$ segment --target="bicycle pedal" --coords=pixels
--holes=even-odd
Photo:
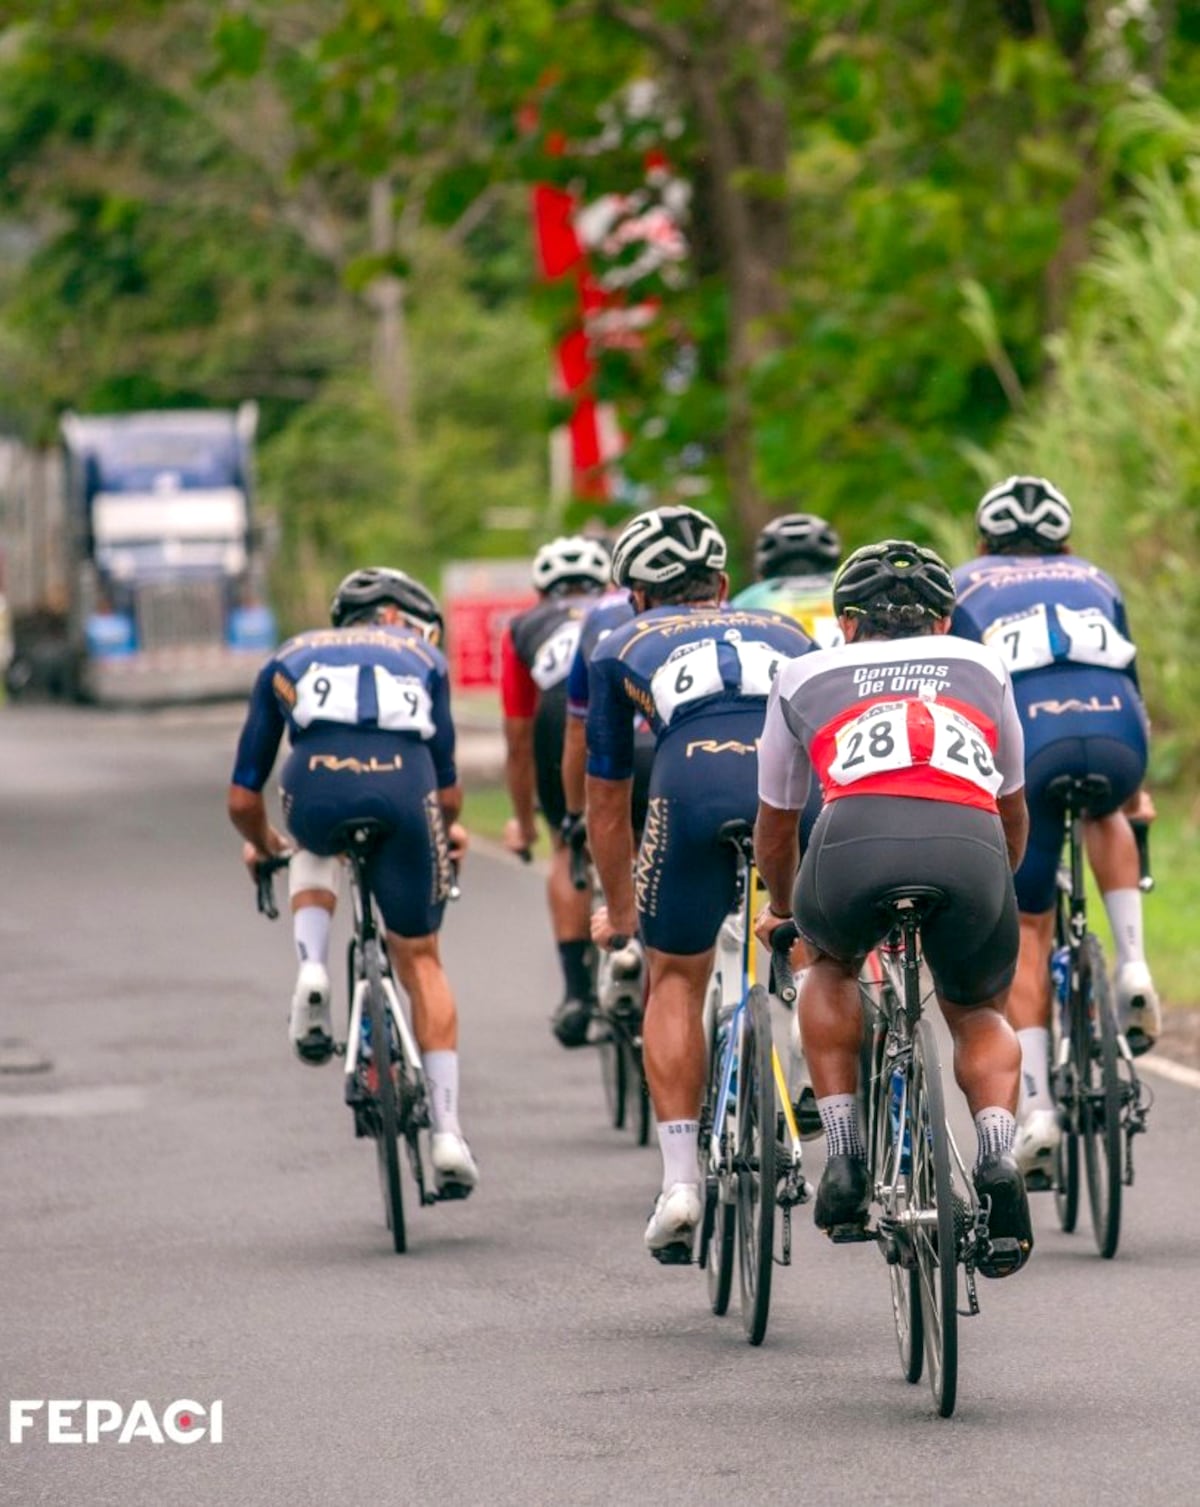
[[[429,1202],[439,1202],[462,1201],[469,1197],[473,1190],[473,1186],[448,1180],[441,1187],[436,1194],[430,1197]]]
[[[685,1242],[676,1242],[651,1251],[651,1255],[661,1264],[669,1266],[683,1266],[692,1264],[692,1249],[690,1244]]]
[[[876,1232],[864,1223],[849,1223],[830,1226],[825,1232],[832,1243],[837,1244],[864,1243],[875,1242],[877,1238]]]
[[[1028,1193],[1053,1191],[1053,1179],[1048,1171],[1043,1168],[1032,1168],[1025,1175],[1025,1184]]]
[[[1023,1266],[1029,1254],[1027,1245],[1014,1237],[1001,1237],[989,1241],[977,1263],[978,1269],[983,1276],[994,1279],[1003,1278],[1013,1274]]]

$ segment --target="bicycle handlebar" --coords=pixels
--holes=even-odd
[[[586,848],[579,846],[570,846],[570,874],[572,885],[576,891],[586,891],[589,887],[589,863]]]
[[[1139,889],[1143,892],[1153,891],[1155,883],[1150,864],[1149,841],[1149,824],[1144,821],[1132,820],[1131,825],[1137,848],[1139,864]]]
[[[789,955],[792,948],[799,939],[798,929],[794,921],[786,921],[771,934],[770,991],[785,1004],[792,1005],[797,997],[797,989]]]
[[[271,920],[277,920],[279,913],[274,894],[274,874],[289,865],[291,854],[284,854],[260,860],[255,865],[255,873],[257,893],[256,898],[258,912]]]

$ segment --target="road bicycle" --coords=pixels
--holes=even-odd
[[[868,1175],[876,1217],[874,1226],[844,1226],[829,1232],[834,1241],[876,1240],[887,1263],[894,1323],[903,1373],[915,1385],[926,1372],[938,1414],[948,1418],[955,1409],[958,1381],[958,1318],[979,1314],[976,1273],[981,1257],[1000,1270],[1019,1266],[1021,1255],[1016,1239],[991,1240],[988,1230],[989,1200],[980,1202],[946,1117],[939,1048],[932,1023],[923,1010],[934,989],[921,955],[920,928],[943,902],[940,890],[908,885],[894,890],[879,902],[888,937],[873,955],[878,961],[875,979],[865,970],[859,981],[867,1018],[860,1094],[864,1104]],[[959,1309],[960,1280],[967,1307]]]
[[[1063,807],[1066,861],[1059,869],[1055,924],[1055,948],[1051,963],[1054,992],[1051,1088],[1062,1132],[1055,1156],[1053,1179],[1056,1210],[1062,1230],[1070,1234],[1076,1228],[1080,1190],[1080,1151],[1081,1145],[1095,1242],[1102,1258],[1112,1259],[1119,1244],[1123,1187],[1133,1184],[1133,1140],[1145,1130],[1152,1096],[1137,1074],[1133,1056],[1118,1023],[1102,944],[1087,925],[1083,823],[1091,810],[1111,808],[1111,788],[1104,776],[1063,776],[1051,782],[1046,794]],[[1136,827],[1144,889],[1151,888],[1146,831],[1141,824]],[[1030,1176],[1029,1188],[1045,1188],[1049,1184],[1044,1174]]]
[[[614,1130],[628,1129],[639,1148],[649,1144],[653,1116],[643,1059],[642,1034],[647,974],[644,950],[639,939],[616,936],[610,948],[597,950],[594,973],[596,1010],[589,1032],[589,1042],[597,1046],[609,1119]],[[601,891],[585,849],[572,846],[570,868],[573,885],[579,892],[589,888],[595,902],[599,904]]]
[[[345,1039],[335,1041],[334,1053],[345,1058],[344,1099],[354,1112],[355,1135],[374,1141],[385,1220],[396,1254],[408,1249],[399,1145],[403,1141],[420,1206],[465,1197],[469,1190],[451,1182],[435,1193],[426,1180],[422,1135],[430,1130],[429,1098],[420,1052],[400,999],[386,947],[384,930],[371,892],[370,873],[373,854],[387,828],[375,818],[345,821],[333,835],[334,845],[348,857],[353,923],[347,958],[349,1012]],[[273,895],[273,875],[290,862],[287,854],[257,864],[258,910],[273,921],[279,914]],[[457,878],[452,876],[450,898],[458,898]]]
[[[803,1173],[801,1142],[771,1031],[769,993],[794,1002],[796,990],[786,956],[798,937],[793,924],[778,928],[773,937],[770,989],[758,981],[758,951],[752,927],[760,895],[753,859],[753,825],[741,820],[724,824],[719,839],[733,848],[737,865],[737,895],[719,935],[704,1015],[709,1065],[706,1092],[700,1115],[699,1152],[704,1203],[697,1262],[706,1271],[709,1301],[714,1314],[723,1315],[729,1307],[736,1248],[743,1324],[749,1344],[761,1345],[768,1324],[773,1264],[791,1265],[791,1210],[812,1195]],[[780,1255],[775,1255],[776,1209],[781,1213]]]

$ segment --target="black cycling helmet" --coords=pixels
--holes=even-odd
[[[909,541],[889,540],[860,548],[846,559],[833,581],[833,604],[836,615],[861,618],[873,629],[888,635],[915,631],[952,613],[957,594],[948,565],[933,551]]]
[[[437,601],[427,588],[404,572],[384,567],[368,567],[350,573],[340,584],[331,603],[331,620],[334,627],[341,627],[371,614],[374,609],[386,604],[392,604],[420,627],[426,639],[437,644],[444,634],[444,621]]]
[[[771,520],[761,531],[756,542],[754,564],[756,576],[760,579],[767,579],[785,574],[798,566],[820,571],[834,568],[841,555],[841,540],[835,529],[822,518],[808,513],[789,513]]]
[[[724,569],[727,556],[726,542],[713,521],[697,510],[684,506],[664,506],[639,514],[623,529],[614,546],[612,565],[613,580],[620,586],[650,590]]]
[[[975,516],[976,527],[982,540],[991,550],[1008,552],[1059,553],[1071,533],[1072,511],[1070,503],[1060,491],[1044,478],[1014,475],[989,490],[978,504]]]

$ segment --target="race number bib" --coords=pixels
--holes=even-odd
[[[1049,621],[1045,605],[1040,604],[1029,611],[995,622],[986,629],[982,636],[983,642],[999,652],[1011,675],[1048,666],[1054,662],[1055,657],[1051,643]]]
[[[659,717],[667,726],[681,706],[702,698],[721,694],[724,688],[719,666],[717,644],[713,638],[678,649],[651,677],[651,691]]]
[[[431,739],[434,735],[431,698],[425,686],[418,677],[395,676],[377,665],[374,670],[378,715],[378,727],[385,730],[417,733],[422,739]]]
[[[909,702],[898,701],[876,704],[842,727],[835,736],[836,751],[829,768],[829,778],[836,784],[845,786],[871,776],[911,766],[913,762],[907,721]]]
[[[529,673],[540,690],[547,690],[564,680],[568,674],[579,642],[582,625],[581,620],[571,620],[561,625],[550,638],[543,643],[536,654]]]
[[[1136,655],[1135,645],[1125,638],[1098,607],[1076,611],[1059,605],[1056,609],[1059,624],[1069,643],[1068,658],[1073,662],[1121,670],[1129,665]]]
[[[966,717],[946,706],[935,702],[928,705],[927,709],[934,722],[935,738],[928,764],[934,768],[968,781],[993,796],[998,792],[1002,781],[990,749],[979,728]]]
[[[306,727],[317,720],[354,724],[359,720],[358,695],[359,665],[329,666],[313,663],[305,671],[296,686],[296,700],[291,715],[297,726]]]
[[[767,696],[785,657],[780,651],[761,641],[739,641],[734,643],[739,663],[739,693],[746,696]]]

